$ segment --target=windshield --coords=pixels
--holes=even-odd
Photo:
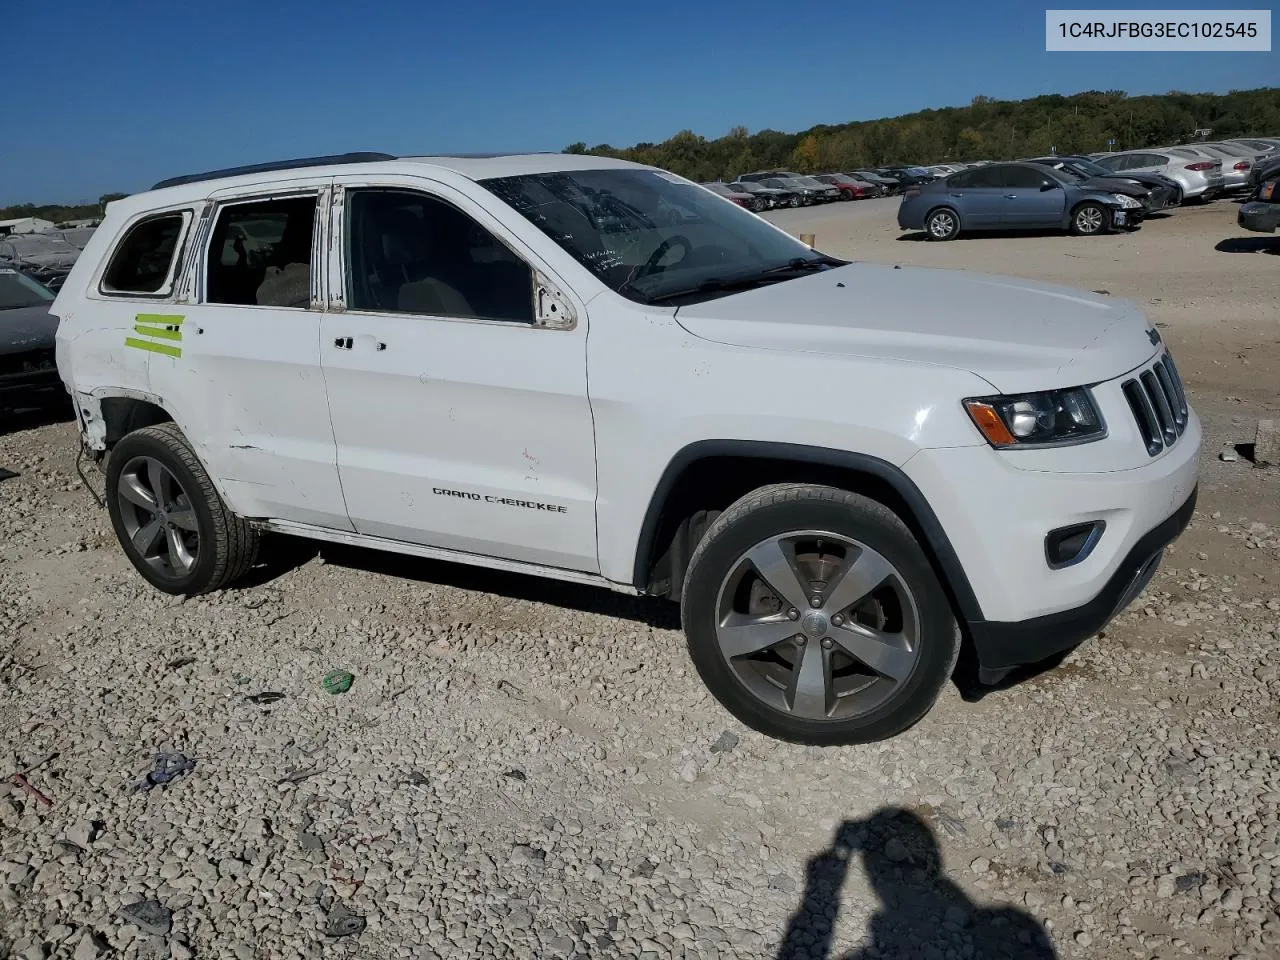
[[[1080,158],[1074,158],[1067,162],[1071,168],[1079,171],[1089,176],[1107,176],[1115,172],[1091,160]]]
[[[748,280],[770,270],[770,279],[788,279],[785,270],[826,264],[831,261],[752,214],[670,174],[649,169],[609,169],[560,172],[489,179],[480,183],[528,219],[613,290],[640,303],[686,296],[704,299],[729,292],[723,285]]]
[[[821,188],[827,186],[827,185],[811,177],[803,176],[794,178],[798,183],[811,188]]]
[[[39,283],[20,273],[14,272],[0,272],[0,309],[9,309],[44,305],[53,301],[55,297],[53,293]]]

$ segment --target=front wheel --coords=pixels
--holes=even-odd
[[[930,241],[947,241],[955,239],[959,235],[960,229],[959,216],[952,210],[948,208],[941,208],[930,213],[925,222],[925,229],[927,237]]]
[[[761,488],[737,501],[715,520],[692,557],[682,592],[682,620],[694,666],[714,696],[743,723],[769,736],[795,742],[823,745],[863,743],[890,737],[910,727],[928,711],[953,670],[959,650],[959,638],[949,602],[925,554],[903,522],[882,504],[851,492],[821,486],[782,484]]]
[[[791,196],[787,202],[788,206],[792,208],[796,208],[800,206],[800,198],[797,196]]]
[[[1082,236],[1097,235],[1107,231],[1109,216],[1107,208],[1096,202],[1086,202],[1077,207],[1072,215],[1071,229],[1074,234]]]
[[[128,559],[150,584],[170,594],[193,595],[220,589],[246,573],[256,558],[260,534],[244,520],[232,513],[216,491],[209,476],[175,423],[166,423],[130,432],[113,448],[106,470],[106,499],[112,525]]]

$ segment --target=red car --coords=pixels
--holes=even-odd
[[[861,199],[879,195],[879,190],[872,184],[854,179],[843,174],[831,174],[817,175],[813,178],[836,187],[840,190],[840,199],[847,200]]]

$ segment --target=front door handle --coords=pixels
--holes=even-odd
[[[961,199],[964,195],[960,193],[952,193],[948,195],[953,199]]]
[[[1017,195],[1015,194],[1007,194],[1003,196],[1006,199],[1017,199]]]
[[[334,347],[341,349],[351,349],[353,345],[353,337],[340,337],[334,339]]]

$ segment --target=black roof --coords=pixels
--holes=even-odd
[[[155,184],[153,190],[205,181],[250,174],[329,165],[362,163],[398,159],[393,155],[376,152],[352,152],[343,154],[275,161],[227,168],[211,171],[168,178]]]

